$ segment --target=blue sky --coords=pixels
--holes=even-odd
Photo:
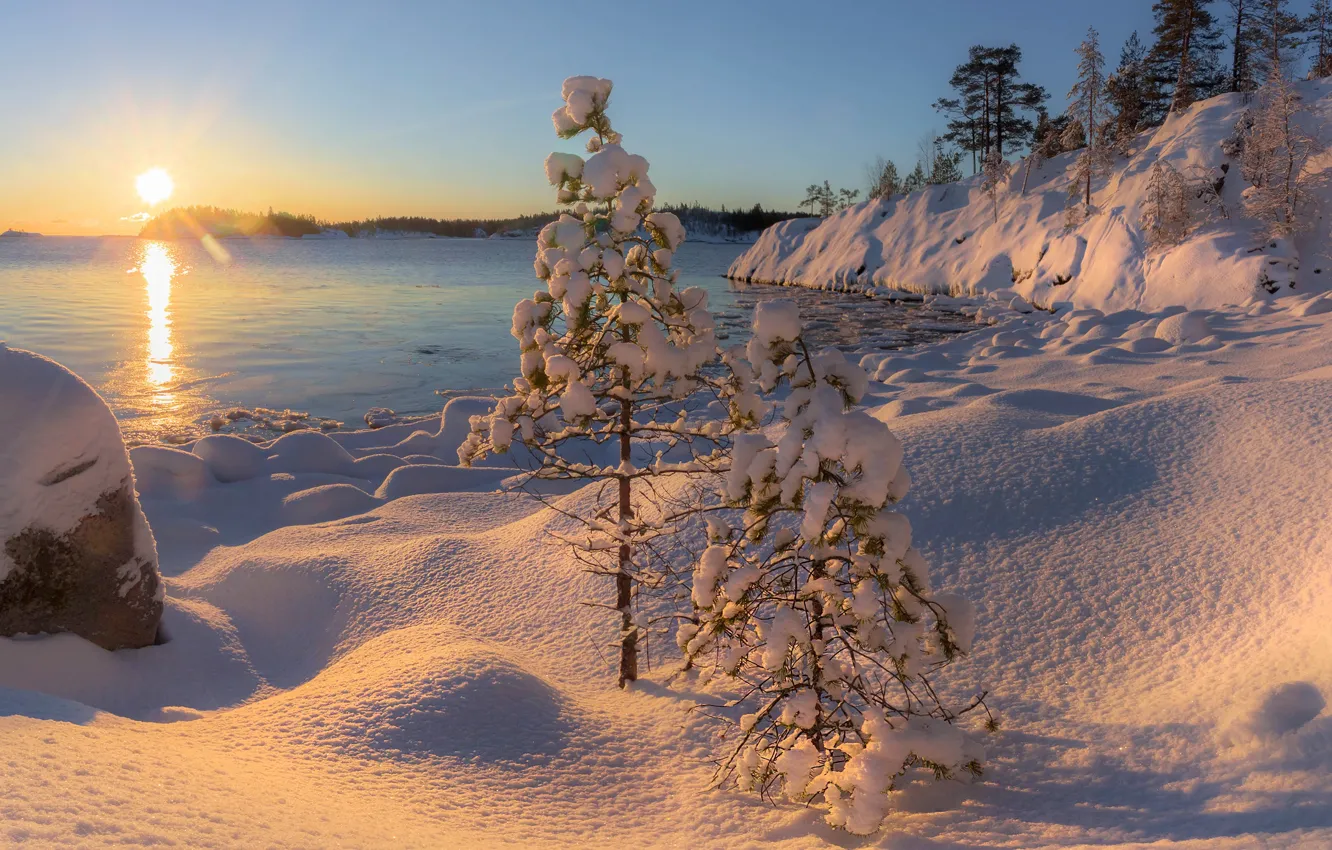
[[[584,73],[610,77],[617,83],[611,111],[629,149],[649,157],[662,199],[793,208],[811,181],[861,187],[863,165],[879,153],[908,164],[920,136],[944,123],[930,107],[972,43],[1017,43],[1024,49],[1024,78],[1047,86],[1056,112],[1072,79],[1075,47],[1089,24],[1100,29],[1110,65],[1132,29],[1150,36],[1150,0],[1008,0],[936,2],[680,2],[668,3],[382,2],[256,3],[0,2],[0,116],[0,227],[21,224],[47,232],[120,232],[134,227],[120,220],[143,208],[133,192],[133,176],[151,166],[166,167],[178,182],[174,202],[285,209],[336,218],[384,214],[505,215],[552,206],[540,162],[553,149],[577,149],[554,138],[549,119],[565,75]]]

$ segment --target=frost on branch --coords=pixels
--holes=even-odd
[[[682,648],[695,665],[733,679],[741,695],[730,707],[745,710],[716,778],[765,795],[781,794],[793,801],[822,803],[829,823],[863,835],[876,831],[889,813],[889,791],[917,768],[938,778],[979,774],[983,751],[957,721],[977,708],[988,714],[982,693],[956,709],[943,704],[933,674],[972,649],[975,609],[966,599],[932,592],[925,558],[912,546],[910,521],[892,507],[910,488],[901,445],[886,425],[856,406],[867,389],[867,375],[834,348],[812,354],[805,345],[795,304],[770,301],[759,306],[744,360],[732,365],[767,394],[786,387],[774,429],[747,428],[735,435],[732,461],[722,486],[724,501],[737,508],[735,528],[715,518],[709,522],[710,544],[695,567],[692,598],[698,619],[677,634]]]
[[[625,151],[606,113],[612,82],[594,77],[570,77],[563,85],[563,104],[552,116],[557,135],[567,139],[587,132],[586,159],[572,153],[552,153],[545,162],[546,175],[566,210],[539,233],[533,271],[546,287],[514,306],[512,332],[521,350],[520,375],[488,416],[476,417],[458,455],[463,465],[520,446],[516,456],[531,460],[529,486],[544,480],[578,480],[602,484],[593,515],[570,517],[581,529],[563,537],[590,571],[614,579],[615,599],[602,605],[617,612],[620,684],[636,679],[643,621],[635,612],[639,588],[659,588],[669,571],[652,553],[652,545],[689,506],[679,504],[681,488],[670,482],[701,477],[721,463],[723,442],[735,425],[754,419],[756,400],[735,386],[733,377],[710,377],[703,369],[719,355],[705,290],[694,287],[677,290],[673,254],[685,241],[685,230],[674,214],[653,211],[655,194],[646,158]],[[731,418],[691,417],[688,412],[724,396],[730,399]]]

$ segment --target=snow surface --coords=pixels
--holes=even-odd
[[[258,447],[262,457],[215,442],[134,454],[166,578],[165,645],[109,654],[71,635],[0,641],[0,843],[43,847],[160,844],[194,847],[1050,847],[1054,846],[1313,847],[1332,845],[1332,589],[1328,435],[1332,416],[1332,313],[1309,313],[1304,295],[1207,311],[1208,337],[1172,343],[1157,332],[1178,311],[1021,313],[994,299],[976,312],[995,326],[916,350],[863,352],[869,409],[899,436],[915,481],[903,508],[938,589],[977,602],[975,644],[958,686],[984,682],[1003,722],[981,783],[911,787],[896,795],[886,832],[865,842],[824,826],[819,811],[708,789],[715,727],[687,710],[709,695],[667,682],[674,646],[659,635],[649,644],[653,672],[626,693],[615,688],[612,623],[585,604],[602,586],[542,533],[575,527],[555,510],[494,491],[510,469],[452,465],[471,415],[488,411],[493,399],[451,399],[440,420],[341,434],[296,433]],[[577,512],[594,501],[586,489],[561,496],[556,507]]]
[[[1320,180],[1313,193],[1321,209],[1309,211],[1312,228],[1291,240],[1269,241],[1239,207],[1244,183],[1237,159],[1225,156],[1221,146],[1246,108],[1242,95],[1222,95],[1171,115],[1162,126],[1141,134],[1128,157],[1117,157],[1108,178],[1094,185],[1098,212],[1076,229],[1065,230],[1064,211],[1076,153],[1063,154],[1031,170],[1025,195],[1021,194],[1027,163],[1020,160],[999,192],[999,223],[994,222],[994,207],[982,187],[983,176],[853,206],[826,219],[795,219],[772,226],[732,266],[728,275],[737,279],[815,287],[974,295],[1011,288],[1027,300],[1046,307],[1065,300],[1077,306],[1104,309],[1214,308],[1250,298],[1265,278],[1284,291],[1293,283],[1295,292],[1325,292],[1332,283],[1328,220],[1321,215],[1332,200],[1332,181]],[[1143,220],[1152,168],[1158,160],[1167,161],[1189,179],[1222,177],[1221,165],[1229,166],[1221,195],[1231,218],[1202,222],[1180,246],[1149,250]],[[1304,128],[1328,142],[1332,121],[1332,78],[1295,84],[1309,108]],[[1311,171],[1326,177],[1332,154],[1325,154],[1311,161]]]

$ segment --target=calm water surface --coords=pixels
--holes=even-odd
[[[160,242],[127,238],[34,237],[0,239],[0,341],[52,357],[78,373],[108,399],[130,441],[178,440],[208,429],[209,420],[236,407],[299,411],[358,427],[368,407],[389,407],[406,416],[437,411],[442,393],[500,388],[515,375],[519,354],[509,331],[513,304],[538,288],[532,273],[533,242],[525,240],[226,240],[222,244],[231,261],[221,262],[195,241]],[[683,284],[707,287],[723,333],[742,340],[754,301],[770,297],[796,298],[823,344],[897,346],[936,337],[950,318],[856,296],[733,284],[720,277],[745,246],[686,243],[676,256]],[[252,421],[228,422],[226,430],[254,429]]]

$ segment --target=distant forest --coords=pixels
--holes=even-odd
[[[218,237],[245,236],[274,236],[297,237],[318,234],[325,230],[340,230],[351,236],[371,236],[380,231],[426,233],[444,237],[486,237],[499,233],[527,234],[558,218],[557,212],[545,212],[502,219],[438,219],[423,217],[382,217],[353,221],[325,221],[312,216],[270,211],[263,215],[210,206],[190,206],[170,209],[147,222],[139,233],[141,237],[159,239],[196,238],[206,234]],[[762,230],[780,221],[805,215],[800,213],[765,210],[758,203],[747,209],[713,210],[696,202],[688,204],[669,204],[656,209],[675,213],[689,231],[717,238],[737,238],[745,234]]]

